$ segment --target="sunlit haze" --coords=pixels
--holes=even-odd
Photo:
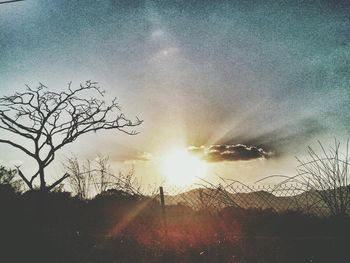
[[[197,180],[202,178],[206,175],[207,169],[207,165],[205,161],[200,159],[197,157],[192,155],[185,149],[175,149],[169,151],[162,159],[162,170],[165,177],[165,182],[176,185],[189,185],[193,183]]]

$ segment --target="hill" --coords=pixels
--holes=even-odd
[[[173,195],[165,195],[165,201],[166,205],[177,205],[179,204],[191,207],[191,208],[196,210],[207,209],[221,209],[230,206],[238,207],[246,209],[250,208],[261,209],[271,209],[279,212],[282,211],[292,210],[299,211],[320,215],[325,215],[330,212],[327,210],[326,205],[320,198],[319,194],[314,190],[307,191],[293,195],[276,195],[280,192],[273,193],[263,190],[248,192],[230,192],[222,188],[197,188],[185,192]]]

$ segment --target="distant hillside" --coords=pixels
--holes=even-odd
[[[272,193],[263,190],[250,192],[246,193],[242,192],[231,193],[222,189],[206,188],[199,188],[175,195],[165,195],[165,201],[166,205],[175,205],[180,204],[185,205],[197,210],[205,208],[218,209],[230,206],[235,206],[243,208],[248,208],[271,209],[278,211],[293,210],[299,210],[319,214],[324,214],[328,213],[324,202],[320,199],[318,194],[314,190],[303,192],[303,193],[291,196],[277,196]]]

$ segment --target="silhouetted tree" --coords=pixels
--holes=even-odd
[[[50,185],[46,185],[45,168],[54,160],[56,152],[66,145],[73,142],[79,137],[84,134],[101,130],[117,130],[133,136],[138,132],[129,129],[143,123],[137,117],[134,122],[125,117],[115,99],[109,105],[102,99],[104,95],[104,91],[99,88],[95,82],[88,81],[84,84],[73,90],[70,82],[67,91],[58,92],[50,91],[47,87],[42,84],[33,89],[28,86],[26,91],[22,93],[17,92],[13,95],[0,98],[0,129],[5,130],[11,134],[19,136],[31,142],[31,147],[29,148],[18,143],[12,136],[11,139],[0,139],[0,143],[8,144],[20,150],[35,160],[39,169],[28,179],[18,167],[17,169],[20,176],[30,189],[34,189],[34,181],[38,176],[40,181],[40,191],[49,191],[58,185],[70,175],[67,173]]]

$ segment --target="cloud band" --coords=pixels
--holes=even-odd
[[[265,151],[261,148],[254,146],[249,146],[242,144],[237,144],[235,145],[212,145],[208,147],[202,146],[198,147],[194,146],[189,147],[188,150],[191,153],[198,156],[203,159],[209,162],[236,161],[244,161],[258,159],[266,159],[270,157],[271,153]]]

